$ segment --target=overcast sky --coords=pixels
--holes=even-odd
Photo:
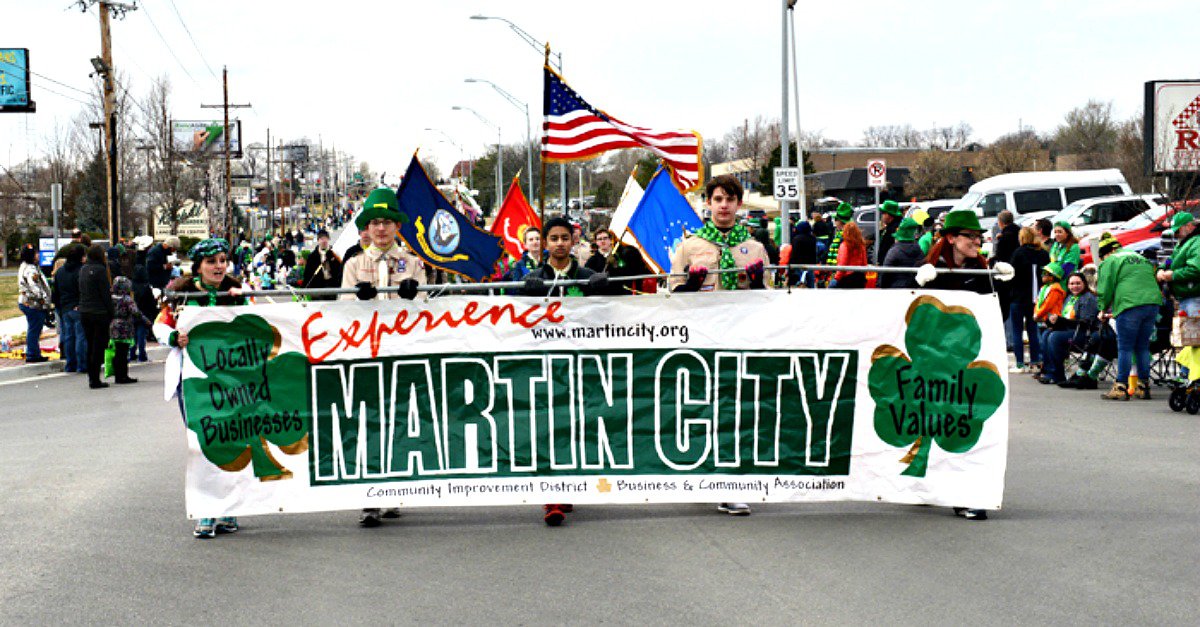
[[[630,123],[651,127],[696,129],[706,137],[719,137],[743,119],[780,114],[780,2],[775,0],[691,1],[340,0],[167,0],[137,0],[140,9],[113,23],[114,64],[132,77],[134,94],[142,94],[153,76],[167,74],[174,85],[174,117],[199,120],[213,114],[198,105],[221,102],[221,65],[229,67],[231,102],[254,104],[240,115],[246,142],[265,141],[268,126],[273,136],[321,138],[382,170],[399,174],[416,147],[448,169],[459,152],[425,127],[441,129],[470,154],[481,154],[496,132],[454,105],[469,106],[500,127],[506,144],[525,136],[525,115],[486,85],[464,83],[465,78],[489,79],[528,104],[536,137],[541,115],[541,56],[500,21],[471,21],[473,13],[504,17],[562,53],[566,79],[585,99]],[[800,0],[798,7],[801,125],[855,143],[867,125],[909,123],[920,129],[966,121],[983,142],[1017,129],[1020,121],[1044,133],[1053,130],[1066,111],[1092,98],[1112,102],[1120,119],[1140,111],[1144,80],[1200,77],[1197,0],[934,0],[833,2]],[[0,47],[29,47],[33,72],[83,90],[91,86],[89,59],[100,52],[97,10],[82,13],[67,0],[8,0],[0,24]],[[38,113],[0,115],[0,158],[11,164],[43,149],[42,135],[74,115],[80,104],[46,90],[83,95],[33,76]]]

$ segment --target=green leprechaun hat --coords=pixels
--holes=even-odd
[[[969,210],[948,211],[944,216],[943,230],[948,232],[969,231],[983,232],[984,230],[980,224],[979,219],[973,211]]]
[[[898,203],[893,200],[885,200],[880,207],[880,210],[884,213],[897,217],[901,217],[903,213]]]
[[[399,211],[397,196],[391,188],[385,187],[380,187],[371,192],[363,204],[363,209],[355,220],[355,224],[359,230],[365,230],[367,226],[372,220],[381,218],[395,221],[399,224],[406,222],[408,218]]]
[[[902,242],[911,242],[915,240],[916,236],[916,232],[921,226],[911,218],[904,218],[898,226],[894,236],[895,241]]]
[[[837,219],[843,222],[848,222],[852,221],[854,212],[853,208],[849,203],[841,202],[837,207],[835,215]]]

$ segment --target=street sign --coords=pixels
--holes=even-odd
[[[800,199],[800,172],[799,168],[790,168],[776,167],[774,170],[774,199],[781,201],[796,201]]]
[[[887,169],[885,160],[879,159],[873,159],[868,161],[867,168],[868,182],[868,186],[876,188],[882,188],[886,187],[886,175]]]

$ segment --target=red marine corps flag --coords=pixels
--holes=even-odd
[[[678,130],[658,131],[627,124],[590,105],[565,83],[561,76],[546,65],[544,69],[544,126],[542,156],[544,162],[564,162],[590,159],[606,151],[623,148],[646,148],[662,158],[676,186],[683,192],[699,189],[702,179],[702,139],[696,131]]]
[[[524,250],[523,237],[527,228],[531,226],[540,228],[540,220],[526,199],[520,187],[518,177],[514,177],[503,203],[496,216],[491,229],[492,233],[502,239],[503,246],[507,254],[514,258],[520,258]]]

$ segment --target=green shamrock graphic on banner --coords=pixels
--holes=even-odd
[[[980,349],[981,331],[972,312],[964,307],[948,307],[932,296],[921,296],[913,301],[906,314],[905,352],[893,346],[881,345],[873,352],[868,379],[869,391],[875,403],[874,426],[877,436],[892,446],[910,448],[900,462],[908,465],[901,475],[925,477],[932,444],[936,442],[942,450],[953,453],[963,453],[973,448],[979,440],[986,420],[992,416],[1004,399],[1005,385],[995,365],[987,361],[975,361]]]
[[[302,354],[293,352],[278,354],[280,338],[277,330],[258,315],[240,315],[231,322],[209,322],[198,325],[189,332],[188,357],[205,376],[184,379],[183,386],[188,428],[197,434],[204,457],[225,471],[237,472],[252,464],[255,476],[264,481],[289,478],[293,475],[273,457],[267,442],[274,444],[287,454],[297,454],[308,449],[307,360]]]

